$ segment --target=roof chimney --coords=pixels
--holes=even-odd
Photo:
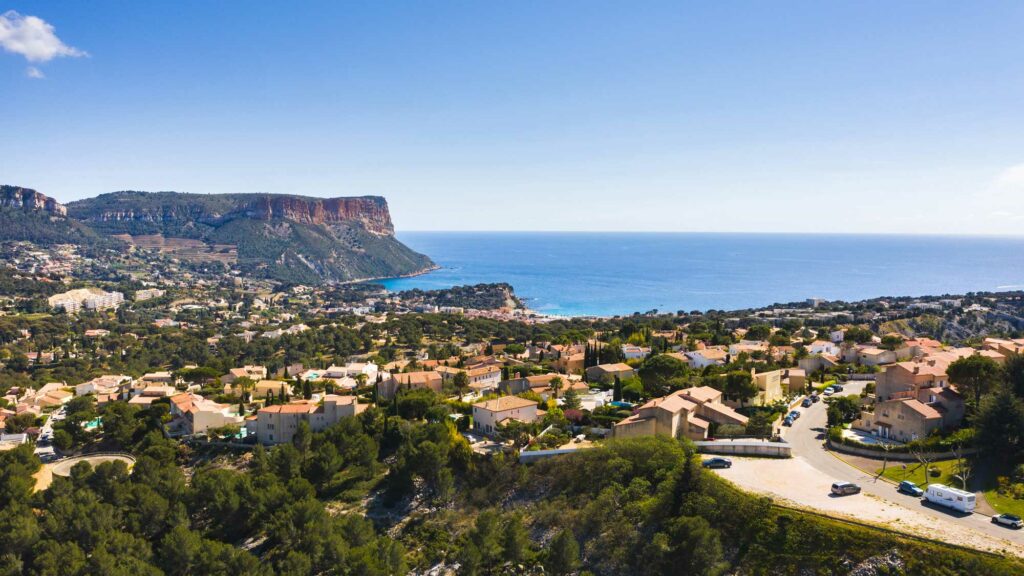
[[[920,370],[920,367],[916,365],[915,364],[913,371],[914,374],[918,374]]]

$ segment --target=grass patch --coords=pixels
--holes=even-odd
[[[940,473],[938,477],[927,475],[924,466],[918,462],[908,463],[893,462],[889,464],[882,476],[896,482],[908,480],[923,487],[929,484],[940,484],[960,488],[961,484],[959,480],[953,477],[957,471],[957,460],[952,460],[932,462],[931,466],[939,469]],[[881,467],[875,473],[881,473]]]
[[[1024,518],[1024,500],[1014,498],[1010,496],[1001,495],[996,488],[992,488],[983,492],[983,494],[988,503],[997,511],[1001,513],[1007,513],[1019,516]]]
[[[834,379],[830,379],[822,383],[818,383],[813,385],[814,390],[820,393],[824,391],[827,388],[836,384],[838,382]]]

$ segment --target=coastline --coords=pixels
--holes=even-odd
[[[343,285],[365,283],[370,282],[386,280],[411,278],[427,274],[441,269],[442,267],[434,263],[432,266],[413,272],[402,275],[394,276],[383,276],[349,280],[340,282],[336,284]]]

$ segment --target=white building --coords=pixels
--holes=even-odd
[[[80,288],[57,294],[48,298],[49,305],[55,309],[62,309],[68,313],[76,313],[82,310],[103,310],[116,308],[124,302],[123,294],[119,292],[106,292],[98,288]]]
[[[492,434],[497,431],[498,427],[510,420],[516,420],[527,423],[531,423],[537,420],[537,402],[516,396],[504,396],[496,399],[484,401],[473,405],[474,428],[478,431],[485,434]]]

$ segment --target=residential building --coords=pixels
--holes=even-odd
[[[477,403],[473,405],[474,428],[478,431],[485,434],[494,434],[500,426],[511,420],[516,420],[527,423],[531,423],[538,419],[537,402],[516,396],[502,396],[502,397]]]
[[[48,297],[48,302],[51,308],[62,309],[68,313],[76,313],[82,310],[88,310],[95,311],[116,308],[124,302],[123,294],[119,292],[106,292],[98,288],[79,288]]]
[[[206,433],[209,429],[232,425],[241,425],[245,419],[237,413],[235,407],[214,402],[196,394],[187,392],[170,396],[170,410],[171,416],[178,419],[183,425],[183,432],[189,435]]]
[[[300,422],[305,421],[313,432],[320,432],[344,418],[354,416],[365,410],[368,405],[358,404],[356,396],[326,395],[320,403],[305,400],[301,401],[264,407],[258,410],[256,418],[256,428],[257,440],[263,444],[277,444],[291,442]]]
[[[631,377],[635,374],[635,370],[630,366],[624,363],[616,363],[612,364],[602,364],[590,367],[586,369],[586,375],[589,382],[612,382],[616,377],[623,379]]]
[[[816,340],[808,345],[807,348],[809,354],[825,354],[833,356],[838,356],[841,351],[840,347],[836,342],[821,340]]]
[[[707,438],[713,425],[729,424],[744,425],[748,422],[746,417],[736,412],[722,402],[722,392],[706,386],[701,386],[676,391],[664,397],[652,399],[643,405],[631,416],[617,423],[613,428],[613,437],[624,438],[652,435],[661,435],[677,438],[685,437],[694,440],[701,440]]]
[[[686,352],[684,353],[691,368],[702,369],[708,366],[715,365],[725,365],[729,356],[728,351],[721,347],[710,347]]]
[[[139,302],[161,297],[165,294],[165,291],[160,289],[154,288],[145,289],[139,290],[135,292],[135,301]]]
[[[433,371],[417,371],[419,372],[394,373],[388,378],[384,379],[379,385],[377,390],[378,398],[386,400],[392,398],[397,394],[399,390],[420,389],[429,389],[437,393],[441,393],[442,389],[442,377],[440,373]]]
[[[238,378],[248,378],[254,381],[258,381],[266,379],[268,375],[266,367],[262,366],[247,365],[240,368],[231,368],[228,373],[221,377],[221,381],[225,386],[226,391]]]

